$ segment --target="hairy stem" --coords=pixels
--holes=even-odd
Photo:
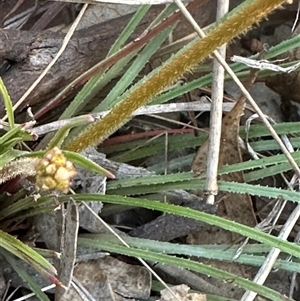
[[[131,91],[125,99],[120,103],[105,117],[86,129],[73,140],[66,145],[66,149],[79,152],[90,146],[93,146],[101,142],[128,121],[135,110],[151,101],[157,94],[180,78],[185,72],[190,71],[200,62],[212,53],[215,49],[223,44],[228,42],[235,37],[243,33],[252,26],[252,24],[257,23],[278,7],[288,1],[285,0],[249,0],[240,6],[238,11],[216,27],[204,38],[196,42],[182,52],[172,60],[165,63],[161,69],[153,73],[144,84]]]

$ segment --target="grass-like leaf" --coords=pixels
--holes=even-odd
[[[166,254],[193,256],[206,259],[231,262],[237,251],[240,246],[238,245],[189,245],[164,242],[138,238],[122,235],[122,239],[132,247],[140,249],[147,250],[159,253]],[[270,247],[260,244],[246,245],[242,253],[234,262],[253,266],[261,266],[265,259],[265,253],[270,252]],[[113,234],[85,234],[80,237],[98,240],[96,241],[99,244],[108,242],[112,244],[123,245]],[[300,261],[289,261],[282,259],[278,259],[273,268],[299,273],[300,271]]]
[[[56,270],[45,258],[40,255],[27,245],[21,242],[21,241],[5,232],[4,233],[1,229],[0,231],[0,235],[1,247],[2,248],[8,251],[26,262],[30,264],[31,264],[33,260],[36,264],[40,265],[40,267],[54,274],[56,274]]]
[[[0,78],[0,94],[2,95],[4,102],[5,109],[7,113],[10,129],[13,129],[15,125],[14,120],[13,105],[8,92],[1,77]]]
[[[281,294],[271,289],[261,285],[259,285],[251,281],[214,267],[198,262],[188,259],[181,258],[168,255],[145,250],[138,249],[132,248],[128,248],[124,246],[119,245],[115,245],[108,242],[98,241],[98,240],[79,237],[78,240],[79,245],[82,245],[108,251],[125,255],[130,256],[138,257],[143,259],[161,263],[174,265],[178,267],[184,268],[216,278],[222,280],[226,282],[233,283],[238,286],[258,293],[260,295],[270,299],[274,301],[293,300],[288,298],[288,299]]]
[[[0,252],[16,272],[23,280],[29,287],[36,296],[42,301],[50,301],[46,294],[42,292],[40,288],[36,283],[24,269],[19,265],[15,259],[10,253],[5,250],[0,248]]]
[[[109,178],[114,179],[115,177],[112,173],[105,169],[86,157],[80,154],[73,152],[67,151],[63,151],[63,152],[67,158],[75,164],[76,164],[90,171],[92,171],[101,175],[105,176]]]
[[[140,207],[164,212],[190,218],[201,221],[244,236],[270,246],[278,248],[282,251],[294,256],[300,259],[300,246],[286,241],[262,232],[259,230],[228,220],[224,218],[195,210],[192,209],[171,204],[163,203],[156,201],[151,201],[146,199],[142,199],[110,195],[89,194],[73,195],[74,200],[79,201],[98,201],[106,203],[125,205],[136,207]],[[70,199],[67,197],[59,197],[60,201],[66,202]]]

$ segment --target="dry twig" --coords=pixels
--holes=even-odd
[[[217,58],[214,58],[213,65],[213,73],[212,96],[212,107],[210,117],[209,147],[207,158],[207,164],[206,179],[205,190],[207,194],[206,202],[209,204],[214,204],[215,196],[218,192],[218,188],[217,179],[219,158],[222,120],[222,110],[224,82],[224,68],[220,63]],[[229,0],[218,0],[217,13],[217,21],[221,19],[228,11],[229,7]],[[226,43],[217,50],[224,60],[225,59],[226,53]]]

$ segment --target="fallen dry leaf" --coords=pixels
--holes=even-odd
[[[171,289],[176,296],[182,301],[206,301],[207,299],[205,295],[196,293],[188,293],[189,289],[190,289],[187,285],[183,284],[182,285],[178,285],[173,287],[171,287]],[[158,300],[156,301],[174,301],[174,297],[172,293],[167,289],[165,289],[161,291],[161,298]]]
[[[151,284],[151,276],[148,270],[143,267],[127,264],[110,256],[106,256],[106,257],[77,264],[74,270],[74,276],[95,299],[95,300],[116,301],[132,300],[129,298],[138,299],[145,299],[150,296]],[[64,297],[59,300],[64,301],[74,300],[72,301],[83,300],[78,294],[72,286],[63,296]]]
[[[245,103],[244,99],[240,99],[232,110],[223,118],[222,125],[221,142],[220,149],[219,166],[229,165],[240,162],[242,161],[238,141],[240,117],[243,111],[244,103]],[[238,222],[251,226],[255,226],[256,222],[255,216],[253,211],[251,199],[248,195],[232,194],[225,193],[225,200],[219,204],[219,208],[217,214]],[[208,139],[199,149],[192,163],[192,170],[195,175],[201,175],[206,169],[206,161],[208,149]],[[221,176],[219,180],[226,181],[239,182],[244,183],[244,177],[242,172],[236,172],[234,173],[226,174]],[[220,241],[213,243],[230,243],[226,238],[225,241],[223,236]],[[220,196],[224,197],[223,192]],[[234,242],[235,238],[230,242]],[[211,242],[211,237],[209,239]]]

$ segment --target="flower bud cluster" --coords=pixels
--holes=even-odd
[[[36,166],[36,185],[37,189],[42,190],[52,190],[56,189],[66,193],[69,191],[69,187],[72,179],[76,173],[75,167],[72,162],[68,161],[62,152],[58,147],[54,147],[54,148],[47,152],[42,159],[39,159]]]

